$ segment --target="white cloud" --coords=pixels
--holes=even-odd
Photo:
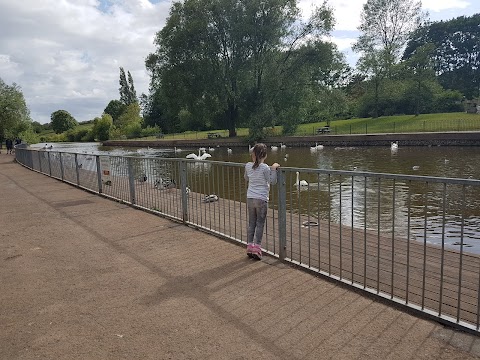
[[[100,115],[110,100],[119,98],[119,66],[131,72],[137,93],[147,92],[149,79],[144,64],[145,59],[154,49],[153,40],[157,31],[161,30],[169,13],[172,0],[155,1],[141,0],[26,0],[18,1],[0,0],[0,76],[7,84],[16,83],[21,86],[33,119],[42,123],[50,122],[50,113],[60,109],[68,110],[78,121],[90,120]],[[332,39],[351,61],[355,60],[349,49],[355,38],[362,6],[367,0],[330,0],[329,4],[334,8],[337,24]],[[424,9],[435,13],[437,18],[458,16],[460,11],[467,16],[480,11],[480,5],[464,0],[423,0]],[[305,15],[309,14],[314,4],[321,4],[320,0],[299,0],[299,5]]]

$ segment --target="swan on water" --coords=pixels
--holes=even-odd
[[[211,157],[211,154],[204,152],[205,153],[201,154],[201,149],[200,147],[198,155],[193,153],[187,155],[186,157],[187,159],[202,160],[206,160],[206,159]]]
[[[395,151],[398,150],[398,142],[391,142],[391,151]]]
[[[307,181],[305,180],[300,180],[299,177],[299,173],[297,170],[296,175],[296,179],[295,186],[306,187],[309,185]]]

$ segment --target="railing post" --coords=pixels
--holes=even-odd
[[[39,170],[42,174],[43,173],[42,168],[41,155],[40,153],[42,152],[38,151],[37,153],[38,153],[39,166]]]
[[[100,195],[103,191],[102,184],[102,177],[100,163],[100,156],[98,155],[95,156],[96,162],[97,177],[98,187],[98,192]]]
[[[79,186],[80,185],[79,170],[78,157],[76,152],[74,155],[75,168],[76,172],[77,185]]]
[[[51,159],[50,152],[47,152],[48,164],[49,171],[49,175],[50,177],[52,176],[51,165]]]
[[[277,173],[278,201],[278,215],[279,237],[279,257],[281,261],[285,260],[286,256],[287,241],[286,240],[286,180],[285,182],[286,176],[284,170],[278,168]]]
[[[181,160],[179,163],[180,171],[180,183],[181,189],[182,209],[182,213],[183,221],[185,224],[188,220],[188,196],[186,188],[187,188],[186,183],[187,185],[187,164],[185,160]]]
[[[133,159],[129,157],[128,159],[127,157],[128,165],[128,176],[129,182],[130,196],[130,200],[131,204],[135,204],[135,180],[133,166]]]
[[[61,175],[61,180],[64,181],[64,172],[63,161],[62,152],[59,152],[60,169]]]

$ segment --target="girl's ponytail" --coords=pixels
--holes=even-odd
[[[253,165],[253,169],[255,169],[259,166],[260,162],[260,160],[266,158],[267,154],[267,147],[265,144],[261,143],[256,143],[253,149],[253,152],[255,156],[255,161]]]

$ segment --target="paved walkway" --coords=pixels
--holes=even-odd
[[[0,359],[315,359],[480,359],[480,337],[452,330],[434,322],[421,319],[269,258],[259,262],[247,258],[242,247],[185,226],[98,196],[29,170],[13,162],[13,156],[0,153]]]

